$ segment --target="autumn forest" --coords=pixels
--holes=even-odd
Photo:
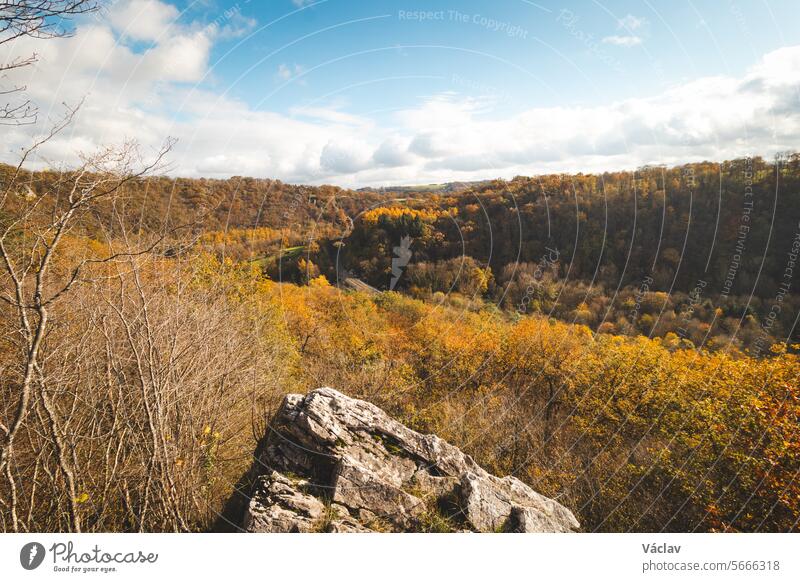
[[[0,4],[0,470],[0,532],[224,532],[243,530],[231,502],[254,491],[247,477],[271,433],[280,404],[327,386],[359,412],[376,405],[419,442],[435,434],[461,450],[458,476],[422,471],[431,484],[460,480],[440,497],[448,502],[478,463],[487,483],[524,487],[539,512],[505,503],[502,523],[468,530],[432,505],[408,531],[503,531],[513,516],[569,515],[566,526],[546,531],[621,532],[795,532],[800,526],[800,171],[796,116],[799,47],[774,48],[739,77],[685,82],[686,70],[647,99],[615,94],[606,104],[576,86],[584,74],[557,79],[570,89],[556,98],[526,77],[515,90],[525,106],[488,116],[488,100],[461,95],[486,86],[452,75],[457,64],[489,79],[521,77],[522,67],[501,68],[517,58],[561,75],[573,70],[552,55],[571,54],[608,85],[654,77],[651,68],[612,75],[596,51],[639,51],[655,21],[630,14],[611,19],[601,48],[580,46],[578,19],[525,2],[513,19],[559,37],[564,53],[523,44],[521,25],[487,18],[424,22],[424,10],[362,15],[365,3],[287,2],[282,16],[274,3],[241,3],[209,20],[206,1],[183,7],[167,1],[21,0]],[[249,79],[229,95],[220,85],[251,65],[244,59],[225,70],[224,58],[265,21],[277,24],[237,57],[262,56],[273,41],[289,50],[302,40],[314,49]],[[414,474],[423,468],[392,443],[363,435],[361,444]],[[335,514],[326,493],[309,500],[306,481],[286,470],[281,482],[327,517]],[[440,53],[439,35],[449,32],[501,53],[485,68],[483,48]],[[346,70],[327,36],[348,33],[340,42],[358,41]],[[387,62],[403,72],[404,92],[385,89]],[[389,487],[396,499],[417,499],[398,477]],[[393,35],[414,40],[412,47],[370,45]],[[670,164],[645,166],[663,147]],[[302,66],[330,58],[331,73]],[[353,102],[376,119],[346,113]],[[375,26],[373,34],[353,34],[349,26]],[[345,88],[352,96],[325,108]]]
[[[796,313],[794,270],[798,250],[800,157],[791,155],[768,162],[759,158],[595,175],[553,175],[461,185],[449,192],[349,190],[240,178],[219,181],[161,178],[155,164],[136,168],[134,150],[102,153],[78,173],[2,168],[3,331],[1,348],[3,453],[0,515],[5,530],[194,531],[220,527],[219,514],[251,457],[256,437],[283,394],[326,384],[376,403],[417,430],[442,435],[498,474],[512,474],[573,509],[587,531],[786,531],[796,528],[800,505]]]

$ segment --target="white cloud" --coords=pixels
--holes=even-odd
[[[324,171],[334,174],[352,174],[368,168],[372,154],[371,148],[365,142],[351,138],[338,139],[340,140],[331,140],[324,146],[320,155],[320,168]]]
[[[221,16],[213,23],[209,26],[214,32],[217,37],[225,39],[240,38],[246,35],[255,29],[257,21],[253,18],[243,16],[238,4],[232,8],[222,12]]]
[[[618,28],[623,28],[630,31],[633,31],[638,29],[647,23],[646,19],[641,17],[637,17],[631,14],[627,14],[627,15],[618,21]]]
[[[291,78],[292,74],[291,69],[285,64],[281,63],[278,68],[277,75],[282,79],[287,80]]]
[[[288,65],[284,63],[280,63],[278,67],[277,72],[277,76],[280,80],[287,81],[291,79],[296,78],[300,76],[304,73],[305,69],[300,65],[296,64],[292,65]]]
[[[632,35],[623,36],[615,35],[607,36],[602,39],[602,43],[625,47],[631,47],[636,46],[641,44],[643,40],[641,37]]]
[[[188,34],[175,36],[158,45],[157,50],[148,51],[141,59],[141,68],[147,71],[161,71],[160,81],[168,80],[182,82],[195,82],[201,80],[206,73],[208,56],[211,46],[211,39],[206,32],[201,31]]]
[[[108,14],[109,22],[116,31],[131,39],[149,41],[156,41],[164,36],[174,24],[179,15],[178,10],[173,6],[157,0],[128,0],[126,1],[119,1],[111,5]]]
[[[353,186],[372,184],[435,182],[550,172],[625,169],[648,163],[675,163],[705,159],[725,159],[747,154],[767,154],[795,148],[800,141],[800,46],[786,47],[767,54],[741,76],[704,77],[677,85],[658,95],[590,106],[534,107],[498,118],[490,102],[450,93],[432,95],[393,113],[382,113],[381,121],[349,111],[344,105],[299,104],[286,114],[255,109],[214,89],[209,81],[209,54],[223,27],[198,23],[175,24],[169,7],[153,0],[149,3],[157,15],[139,28],[138,37],[151,39],[145,48],[129,45],[121,35],[121,15],[113,26],[87,19],[71,38],[44,42],[28,40],[0,47],[0,59],[39,52],[37,67],[15,72],[17,81],[30,87],[29,94],[40,106],[44,117],[53,117],[63,101],[75,104],[86,95],[86,102],[74,124],[42,151],[47,160],[73,161],[78,151],[136,137],[147,147],[157,147],[168,135],[180,139],[171,158],[175,175],[223,177],[236,174],[278,178],[287,182],[334,183]],[[39,127],[5,127],[0,158],[10,162],[20,147],[30,142],[31,132],[44,129]],[[139,0],[119,0],[119,14],[138,14],[131,9]],[[284,63],[290,79],[304,70],[294,64]]]
[[[294,106],[289,111],[290,114],[297,117],[303,117],[339,125],[358,126],[366,130],[370,129],[374,125],[369,119],[343,112],[333,107]]]
[[[416,158],[411,151],[408,140],[404,140],[396,137],[390,137],[379,145],[373,154],[372,160],[375,165],[383,167],[389,167],[393,168],[412,165]]]
[[[617,21],[617,29],[621,29],[628,34],[609,35],[603,38],[602,43],[629,48],[643,44],[644,38],[643,31],[636,33],[633,31],[638,31],[643,28],[647,28],[648,22],[645,18],[628,14]]]

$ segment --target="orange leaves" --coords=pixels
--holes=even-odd
[[[448,211],[443,210],[421,209],[417,209],[405,207],[380,207],[365,212],[361,217],[364,222],[368,224],[376,224],[382,219],[388,220],[392,222],[398,222],[402,220],[420,220],[426,222],[432,222],[444,216],[448,216]]]
[[[331,287],[331,285],[327,278],[323,275],[321,275],[309,280],[308,286],[312,287]]]
[[[770,358],[754,359],[737,352],[689,350],[676,334],[657,339],[591,333],[590,328],[535,316],[510,317],[501,312],[451,301],[425,302],[394,292],[371,295],[338,290],[319,277],[303,287],[269,282],[242,283],[247,277],[225,265],[226,275],[281,312],[299,351],[298,381],[303,387],[327,382],[385,404],[417,429],[441,434],[466,449],[484,464],[534,480],[550,492],[564,492],[585,512],[580,518],[603,529],[744,530],[788,530],[800,510],[800,480],[793,478],[800,469],[798,356],[778,349]]]

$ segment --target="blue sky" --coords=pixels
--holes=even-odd
[[[206,0],[116,0],[100,14],[76,22],[76,36],[67,40],[15,43],[12,53],[36,51],[43,56],[35,69],[25,73],[31,96],[52,118],[61,102],[87,99],[79,120],[46,157],[67,161],[79,151],[125,136],[153,146],[167,135],[178,138],[172,171],[183,175],[220,177],[243,174],[314,183],[330,182],[350,186],[489,178],[557,171],[629,169],[645,163],[675,163],[795,149],[800,132],[798,85],[800,78],[800,8],[795,1],[649,1],[559,2],[515,0],[484,1]],[[8,151],[30,138],[30,127],[11,131]]]
[[[419,96],[440,91],[455,91],[479,96],[482,90],[493,88],[512,106],[520,109],[536,105],[589,104],[651,94],[683,80],[720,74],[739,74],[766,53],[787,45],[800,44],[800,28],[787,25],[792,15],[800,20],[800,6],[795,2],[656,2],[527,2],[523,0],[414,2],[325,0],[320,2],[216,2],[216,10],[186,1],[187,18],[196,10],[207,19],[235,6],[265,28],[244,39],[222,43],[213,52],[214,71],[220,82],[251,104],[284,109],[299,101],[311,100],[353,84],[385,77],[406,77],[344,92],[343,96],[359,112],[405,106]],[[263,102],[262,96],[275,90],[273,75],[279,63],[296,64],[312,72],[303,77],[305,84],[289,84]],[[641,39],[634,46],[612,45],[611,37]],[[482,18],[487,18],[519,31],[493,30]],[[414,20],[407,14],[427,11],[434,19]],[[454,75],[473,82],[459,85],[451,80]],[[620,21],[631,16],[642,21],[630,20],[621,26]],[[299,4],[306,8],[287,16]]]

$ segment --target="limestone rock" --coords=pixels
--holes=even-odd
[[[246,513],[244,527],[248,530],[286,533],[293,532],[312,532],[316,523],[322,519],[326,509],[325,504],[317,498],[302,491],[304,485],[302,481],[294,482],[282,474],[274,472],[259,478],[255,493],[251,500],[249,509]]]
[[[579,529],[579,523],[568,509],[551,499],[542,496],[514,477],[498,478],[485,471],[469,456],[435,435],[422,435],[391,418],[379,408],[367,402],[348,397],[330,388],[320,388],[305,395],[288,394],[272,422],[263,449],[255,465],[259,473],[242,524],[244,530],[252,532],[304,532],[319,531],[342,532],[380,531],[466,531],[567,532]]]

